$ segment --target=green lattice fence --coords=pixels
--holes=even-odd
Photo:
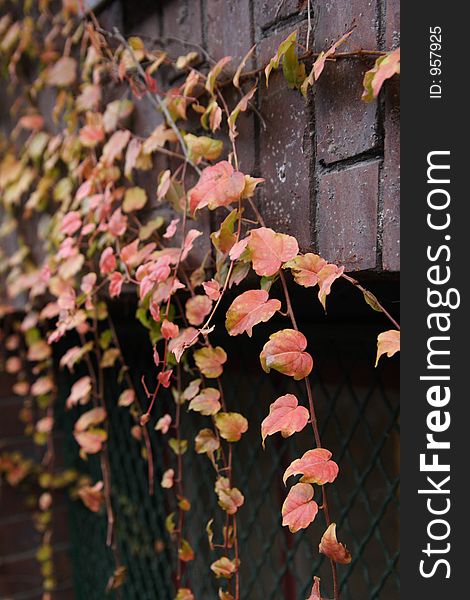
[[[398,597],[399,584],[397,572],[398,552],[398,377],[396,360],[385,362],[374,369],[374,341],[377,331],[372,327],[320,327],[303,327],[317,361],[313,381],[315,398],[325,446],[332,449],[340,468],[340,476],[330,492],[331,512],[353,557],[351,565],[339,568],[343,600],[392,600]],[[263,375],[258,365],[256,350],[261,348],[267,336],[262,333],[250,346],[242,339],[232,340],[230,347],[231,372],[223,375],[229,409],[238,410],[249,418],[251,428],[238,445],[234,470],[235,483],[245,494],[245,504],[240,510],[238,519],[242,553],[240,574],[243,600],[301,600],[307,597],[313,574],[321,576],[328,598],[329,565],[318,556],[317,546],[325,525],[320,517],[307,531],[292,535],[281,526],[280,507],[286,495],[281,478],[284,467],[311,446],[310,430],[286,440],[274,436],[268,440],[264,452],[260,442],[259,427],[268,410],[269,403],[282,393],[293,391],[302,399],[305,391],[282,376]],[[127,410],[115,406],[120,389],[112,372],[107,376],[107,402],[110,415],[110,448],[114,504],[117,517],[116,533],[122,561],[128,568],[128,576],[119,596],[127,600],[173,600],[171,557],[173,549],[165,533],[164,520],[169,509],[168,496],[159,486],[160,474],[173,458],[159,443],[157,435],[152,435],[157,472],[154,497],[148,495],[146,462],[141,458],[141,445],[128,434],[132,423]],[[206,457],[197,455],[191,449],[184,457],[186,494],[193,505],[187,520],[187,536],[196,553],[196,559],[188,565],[185,576],[198,600],[217,598],[217,584],[208,572],[208,566],[215,558],[210,552],[203,526],[216,515],[216,529],[220,514],[213,491],[214,472]],[[91,513],[77,501],[71,503],[71,541],[77,600],[105,599],[104,587],[113,569],[112,554],[105,549],[106,520]],[[137,383],[143,373],[149,381],[153,370],[145,334],[120,327],[120,338]],[[77,447],[71,442],[67,449],[68,461],[100,478],[99,467],[93,459],[87,467],[77,459]],[[189,438],[207,423],[193,414],[183,422],[183,436]],[[160,401],[155,418],[165,412],[168,399]],[[70,381],[63,375],[63,397],[68,393]],[[71,417],[66,414],[62,421],[66,429],[71,426]]]

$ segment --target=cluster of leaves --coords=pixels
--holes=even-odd
[[[373,309],[385,312],[376,298],[344,274],[344,267],[329,263],[314,253],[301,253],[295,238],[267,227],[253,199],[263,180],[240,171],[237,153],[237,120],[250,106],[259,82],[243,75],[248,54],[227,81],[229,56],[197,70],[193,65],[201,62],[197,52],[172,58],[163,50],[148,50],[142,39],[103,31],[93,16],[83,20],[74,1],[64,1],[62,10],[52,15],[46,0],[37,7],[39,13],[16,20],[7,13],[0,21],[0,42],[3,66],[14,89],[28,88],[10,108],[16,124],[9,139],[3,139],[0,167],[1,237],[15,236],[17,251],[1,257],[8,295],[0,316],[14,320],[13,330],[5,339],[7,371],[16,375],[15,393],[24,397],[23,419],[36,443],[44,445],[52,482],[54,380],[51,345],[74,333],[80,341],[61,357],[60,366],[72,372],[79,366],[87,372],[72,385],[65,407],[76,416],[73,434],[83,460],[98,454],[101,463],[102,481],[80,480],[76,494],[92,512],[106,511],[108,522],[107,543],[113,547],[114,525],[112,483],[110,478],[104,372],[114,368],[122,388],[117,404],[135,420],[129,434],[139,443],[148,466],[150,494],[155,483],[148,428],[153,426],[174,457],[159,483],[173,498],[174,510],[167,515],[166,530],[175,543],[176,600],[194,599],[185,581],[185,565],[195,558],[185,526],[185,514],[192,509],[184,490],[184,455],[192,448],[214,465],[214,492],[225,517],[225,527],[214,533],[214,519],[206,524],[209,548],[215,553],[209,569],[222,581],[218,598],[228,600],[240,597],[237,519],[245,498],[233,478],[234,448],[250,426],[238,408],[226,405],[222,376],[229,364],[229,350],[212,344],[213,320],[226,294],[236,295],[224,317],[229,336],[252,335],[253,328],[277,315],[287,318],[286,327],[269,336],[260,354],[260,366],[267,374],[272,370],[305,383],[308,406],[290,393],[274,400],[261,427],[262,443],[271,435],[291,436],[311,424],[314,447],[287,467],[283,481],[300,474],[300,481],[291,486],[282,508],[283,524],[294,533],[308,526],[322,510],[327,526],[318,549],[331,559],[333,577],[336,582],[336,563],[350,563],[351,556],[336,537],[335,525],[329,518],[326,487],[338,476],[338,466],[320,441],[309,377],[314,365],[306,337],[299,331],[291,305],[287,281],[315,290],[323,307],[335,281],[344,277],[358,286]],[[148,329],[156,372],[151,384],[142,380],[146,401],[143,406],[128,371],[108,306],[125,293],[135,295],[138,304],[136,319]],[[265,69],[266,85],[273,69],[282,67],[289,86],[306,94],[348,33],[316,58],[309,76],[299,58],[295,32],[282,43]],[[143,139],[131,130],[132,112],[144,96],[163,117],[152,133]],[[366,80],[375,98],[383,81],[397,70],[396,57],[382,57]],[[204,245],[200,215],[210,211],[220,213],[220,227],[210,235],[211,249]],[[183,438],[182,423],[193,411],[208,419],[193,441]],[[379,335],[378,355],[391,355],[399,349],[398,330]],[[176,86],[161,92],[156,80],[166,68],[178,77]],[[164,403],[162,391],[170,389],[172,400],[162,418],[154,419],[154,403]],[[119,587],[125,579],[125,567],[116,555],[116,570],[107,588]],[[159,169],[151,192],[138,184],[143,172],[153,173]],[[228,82],[239,92],[239,100],[231,107],[222,93]],[[34,82],[27,81],[25,65],[35,62]],[[24,316],[15,321],[15,302],[24,304]],[[32,244],[23,224],[34,224],[35,236]],[[45,489],[38,502],[47,512],[50,508]],[[310,599],[320,598],[319,581],[315,579]],[[41,109],[45,98],[54,98],[51,111]],[[8,477],[14,479],[16,470],[27,467],[12,463]],[[283,301],[269,295],[276,286],[282,290]],[[321,507],[315,500],[316,488],[322,495]]]

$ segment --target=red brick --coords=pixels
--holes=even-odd
[[[255,19],[257,26],[263,29],[273,24],[277,21],[293,16],[297,13],[306,17],[307,13],[307,0],[260,0],[254,2]]]
[[[268,225],[279,231],[297,236],[301,249],[305,250],[311,247],[312,236],[309,173],[311,154],[311,142],[309,106],[298,91],[289,90],[281,71],[275,71],[270,77],[268,90],[263,80],[260,87],[260,111],[266,125],[260,129],[260,174],[266,180],[261,189],[259,206]],[[264,66],[275,53],[279,44],[289,35],[292,28],[277,33],[262,41],[258,50],[258,63]]]
[[[361,100],[363,75],[372,64],[371,60],[341,59],[333,63],[327,64],[315,88],[315,116],[317,148],[317,159],[329,163],[341,160],[362,153],[375,147],[378,141],[377,122],[377,103],[366,104]],[[358,0],[353,3],[317,3],[318,8],[316,15],[317,26],[314,33],[315,47],[317,51],[325,50],[347,30],[355,20],[357,26],[343,49],[348,48],[352,50],[359,48],[377,49],[376,18],[376,3],[368,0]]]
[[[166,47],[171,57],[176,58],[176,57],[197,49],[185,42],[201,45],[203,44],[201,9],[200,2],[196,1],[180,0],[174,0],[164,3],[162,7],[163,13],[162,28],[164,36],[171,36],[179,39],[169,39]]]
[[[379,160],[353,166],[344,170],[324,173],[320,179],[317,197],[317,220],[316,224],[319,253],[329,261],[344,265],[349,272],[376,268],[377,212],[377,203],[379,168]]]

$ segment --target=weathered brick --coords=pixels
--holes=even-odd
[[[385,7],[386,12],[385,17],[385,36],[386,48],[387,50],[398,47],[400,44],[400,0],[386,0]]]
[[[169,39],[166,48],[171,56],[174,57],[185,54],[196,49],[190,43],[202,45],[203,41],[202,28],[201,7],[199,1],[185,0],[173,0],[162,3],[162,11],[163,15],[162,26],[163,35],[172,38],[179,38],[177,39]]]
[[[305,250],[311,247],[312,233],[309,170],[311,154],[311,140],[309,107],[300,93],[289,89],[281,71],[271,73],[268,90],[263,81],[260,87],[260,111],[265,124],[260,130],[260,174],[266,180],[261,190],[260,199],[260,208],[269,226],[280,231],[297,236],[301,249]],[[258,64],[265,65],[275,53],[279,44],[290,34],[291,29],[283,30],[262,41],[258,50]]]
[[[372,64],[371,60],[341,59],[333,63],[327,64],[315,88],[315,114],[317,149],[317,159],[329,163],[341,160],[369,150],[377,145],[378,140],[377,121],[377,103],[366,104],[361,100],[363,75]],[[346,31],[355,20],[357,25],[345,46],[338,50],[364,48],[373,50],[377,49],[377,33],[376,28],[377,14],[376,3],[369,0],[358,0],[353,3],[331,3],[317,2],[315,19],[317,24],[314,34],[315,50],[320,51],[326,49]]]
[[[205,21],[207,29],[207,49],[212,58],[218,60],[224,56],[231,56],[234,70],[253,44],[251,32],[250,5],[249,0],[205,0]]]
[[[307,16],[307,0],[260,0],[254,3],[255,20],[258,26],[263,29],[275,23],[276,21],[288,18],[298,13],[303,16]]]
[[[316,224],[319,253],[329,261],[344,265],[350,271],[376,268],[377,232],[377,204],[379,169],[379,161],[375,161],[356,165],[340,171],[326,172],[320,178],[317,196],[317,220]]]

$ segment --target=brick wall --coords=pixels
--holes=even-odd
[[[317,251],[330,261],[345,264],[349,271],[399,272],[399,80],[389,82],[378,103],[366,104],[360,100],[363,74],[372,64],[371,59],[348,59],[329,64],[306,102],[298,92],[289,90],[280,71],[272,75],[268,89],[262,84],[256,101],[262,120],[253,114],[245,118],[239,141],[241,169],[266,179],[258,201],[269,225],[298,237],[302,250]],[[168,0],[162,2],[115,0],[105,7],[100,17],[105,26],[117,25],[127,34],[143,35],[148,39],[170,38],[166,47],[174,58],[195,48],[182,42],[199,45],[216,60],[227,55],[232,56],[234,68],[253,44],[258,45],[250,67],[264,66],[284,38],[295,29],[299,30],[301,43],[305,44],[307,27],[306,0]],[[312,0],[310,40],[315,51],[323,50],[355,21],[357,26],[350,38],[350,49],[388,50],[399,45],[399,0],[362,0],[338,1]],[[159,118],[144,98],[138,105],[136,120],[144,135],[149,133]]]

